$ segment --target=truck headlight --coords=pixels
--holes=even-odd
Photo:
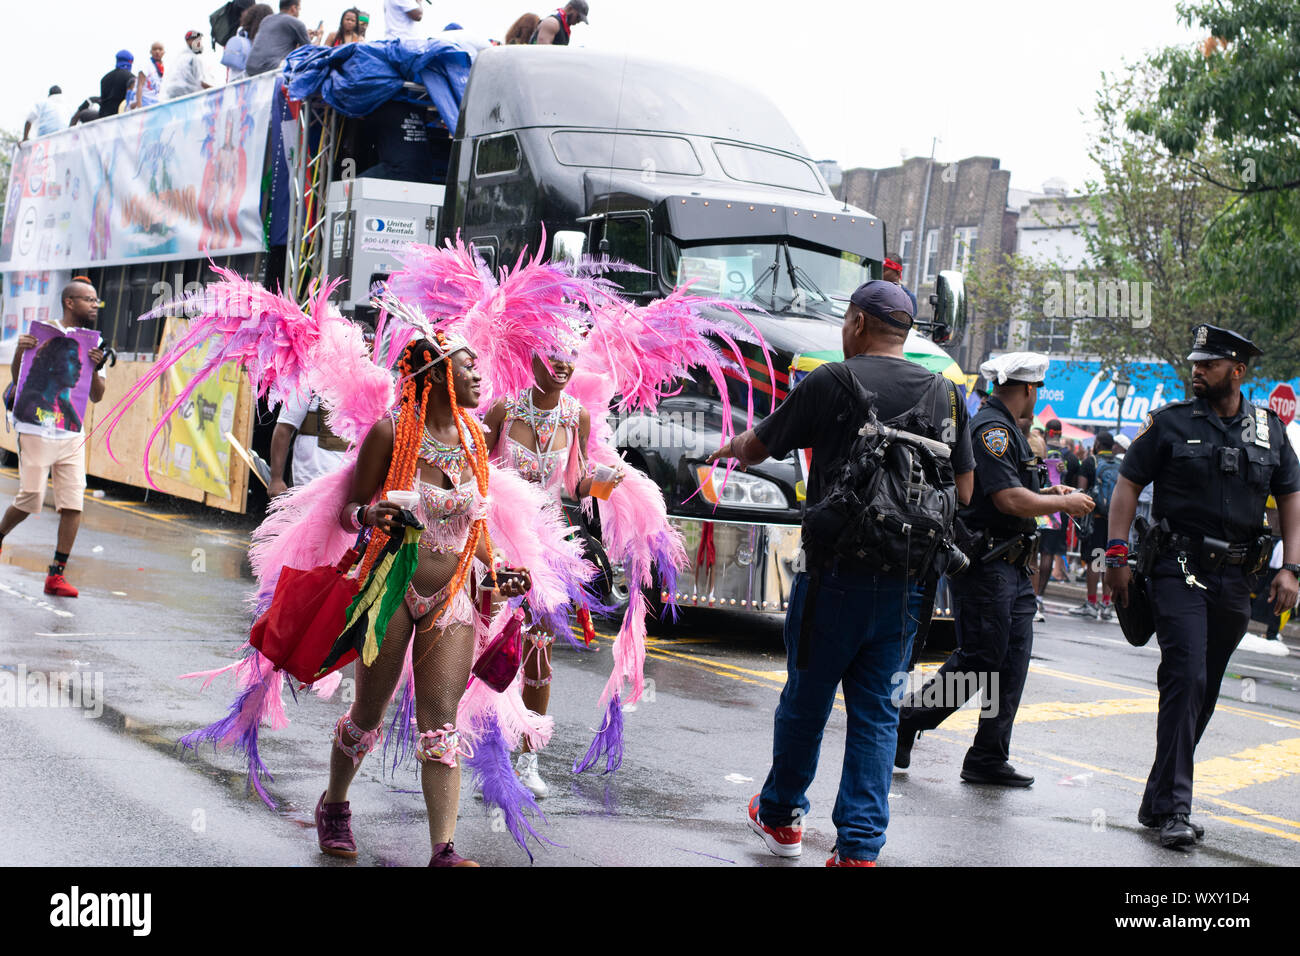
[[[696,470],[702,496],[711,504],[737,508],[763,509],[788,508],[787,499],[780,486],[766,479],[735,470],[727,477],[724,488],[722,469],[714,470],[707,466],[699,466]]]

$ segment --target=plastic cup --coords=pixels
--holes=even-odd
[[[414,513],[418,507],[420,502],[420,497],[417,491],[410,490],[402,490],[404,491],[393,490],[388,493],[387,499],[401,508],[407,509]]]
[[[590,491],[592,496],[603,500],[608,500],[615,486],[614,482],[617,472],[613,467],[598,464],[595,468]]]

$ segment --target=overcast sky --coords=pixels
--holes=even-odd
[[[1060,176],[1075,190],[1095,173],[1086,156],[1087,123],[1101,71],[1115,71],[1156,49],[1201,39],[1176,22],[1175,0],[1098,0],[1077,4],[1007,0],[858,0],[854,2],[735,0],[590,0],[592,24],[576,26],[573,43],[701,64],[759,87],[784,111],[816,159],[834,159],[844,167],[897,165],[901,155],[929,155],[932,137],[939,137],[936,156],[946,162],[977,154],[999,157],[1015,188],[1037,190],[1046,179]],[[0,126],[20,132],[29,109],[56,82],[76,101],[98,91],[98,79],[112,68],[116,50],[127,47],[141,63],[152,41],[163,40],[170,59],[182,49],[186,29],[209,30],[207,17],[218,0],[5,0],[9,39],[0,68]],[[480,34],[498,38],[529,5],[518,0],[438,0],[425,7],[425,27],[434,30],[453,20]],[[303,0],[302,17],[311,28],[323,19],[328,32],[351,3],[335,0]],[[371,38],[383,39],[383,0],[357,4],[372,14]],[[209,54],[214,77],[225,78],[216,54]],[[535,13],[549,12],[546,4],[533,3]]]

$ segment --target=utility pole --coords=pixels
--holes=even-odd
[[[932,149],[928,166],[920,218],[917,229],[916,246],[916,266],[912,279],[914,290],[920,291],[924,275],[922,268],[925,253],[926,237],[926,217],[928,209],[928,199],[930,192],[935,153],[938,137],[933,137],[932,142]],[[918,297],[918,307],[920,302]]]

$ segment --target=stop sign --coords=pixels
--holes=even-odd
[[[1296,395],[1290,384],[1280,383],[1271,393],[1268,400],[1269,407],[1277,413],[1284,423],[1289,425],[1295,418],[1297,407],[1297,400]]]

